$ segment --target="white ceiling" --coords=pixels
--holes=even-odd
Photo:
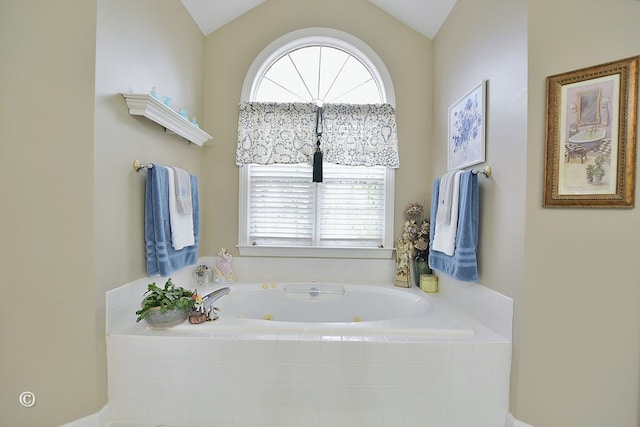
[[[407,25],[431,39],[435,36],[438,30],[447,17],[457,0],[368,0],[373,4],[382,9]],[[181,0],[183,4],[203,33],[207,35],[255,7],[264,2],[264,0]]]

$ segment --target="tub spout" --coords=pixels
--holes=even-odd
[[[202,301],[206,312],[207,312],[210,320],[214,320],[218,318],[218,315],[213,307],[213,303],[222,297],[230,293],[230,287],[223,287],[212,292],[203,297]]]

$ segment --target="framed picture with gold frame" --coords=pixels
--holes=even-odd
[[[547,99],[544,207],[597,208],[633,208],[634,204],[638,78],[638,68],[640,55],[608,63],[550,76],[546,80]]]

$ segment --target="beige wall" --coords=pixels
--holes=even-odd
[[[270,0],[208,36],[206,42],[205,122],[216,136],[216,143],[206,150],[205,173],[207,184],[215,196],[206,200],[207,219],[204,226],[203,253],[216,254],[222,246],[236,254],[238,206],[238,169],[234,162],[237,137],[238,104],[245,75],[256,56],[272,41],[292,31],[309,27],[328,27],[347,32],[362,40],[380,56],[390,72],[396,94],[401,166],[396,175],[396,224],[396,230],[400,231],[403,220],[401,213],[408,201],[423,201],[428,188],[431,121],[431,41],[388,15],[365,0],[329,0],[320,2],[313,0]]]
[[[434,40],[434,140],[434,173],[441,173],[447,155],[436,141],[446,136],[446,106],[480,78],[489,78],[489,125],[487,143],[487,161],[494,169],[494,179],[481,181],[481,203],[480,282],[515,298],[514,348],[511,390],[511,411],[521,420],[539,427],[567,426],[571,427],[636,426],[640,424],[639,403],[640,325],[637,250],[634,245],[640,237],[639,210],[589,210],[545,209],[541,208],[544,158],[545,78],[549,75],[638,54],[637,44],[640,3],[632,0],[616,0],[608,3],[576,0],[523,2],[458,0],[457,5]],[[599,31],[592,31],[585,40],[585,22],[594,22]],[[482,27],[474,29],[473,22],[482,22]],[[591,251],[594,241],[601,250]]]
[[[430,155],[434,178],[447,172],[448,108],[460,97],[482,80],[487,80],[486,165],[492,166],[493,174],[490,180],[479,176],[480,194],[480,222],[478,255],[480,283],[512,297],[518,295],[522,285],[523,265],[526,174],[526,111],[527,84],[526,53],[526,2],[522,0],[493,0],[487,1],[459,0],[434,40],[434,130]],[[444,285],[456,282],[446,276],[441,278]],[[486,164],[473,166],[481,170]]]
[[[430,195],[431,180],[445,171],[446,108],[482,78],[489,80],[489,117],[486,161],[494,168],[494,178],[481,180],[480,282],[514,298],[516,310],[511,408],[516,417],[537,427],[639,426],[640,324],[637,247],[640,236],[639,210],[550,210],[541,208],[544,152],[544,79],[548,75],[638,54],[640,2],[633,0],[537,0],[533,2],[506,0],[460,0],[433,43],[363,0],[271,0],[204,39],[178,1],[154,0],[154,7],[142,7],[149,3],[120,0],[0,1],[0,141],[1,253],[3,309],[0,314],[0,425],[41,426],[58,425],[98,411],[106,402],[104,331],[104,291],[144,275],[142,200],[144,176],[131,172],[132,160],[181,165],[201,175],[203,228],[201,254],[212,255],[222,246],[234,248],[237,230],[237,170],[234,159],[237,105],[244,76],[253,59],[269,42],[293,30],[313,26],[331,27],[354,34],[375,50],[386,64],[395,83],[402,162],[397,174],[396,209]],[[156,124],[128,115],[120,91],[146,91],[154,84],[159,92],[172,94],[176,105],[196,112],[204,128],[216,138],[213,144],[202,149],[161,131]],[[39,401],[27,410],[17,404],[20,391],[34,391]],[[584,44],[585,22],[594,22],[596,26]],[[587,250],[596,241],[603,251]],[[443,277],[442,286],[457,285]],[[396,216],[396,231],[403,220]]]
[[[640,209],[541,209],[543,175],[545,128],[545,80],[547,76],[640,54],[640,2],[636,0],[613,0],[605,2],[590,0],[537,0],[528,2],[529,69],[527,201],[525,235],[525,280],[519,320],[519,357],[512,406],[518,418],[540,427],[555,426],[595,427],[608,426],[637,427],[640,423],[640,270],[638,244],[640,237]]]
[[[94,205],[95,266],[96,334],[99,359],[98,379],[103,403],[106,403],[106,354],[104,334],[105,291],[146,275],[144,245],[144,193],[146,173],[136,173],[131,166],[135,159],[148,163],[177,165],[201,177],[201,161],[204,149],[176,135],[166,134],[161,126],[143,117],[130,115],[121,92],[148,93],[154,86],[160,96],[165,95],[172,97],[171,106],[175,109],[184,108],[203,121],[204,37],[182,5],[175,0],[153,0],[153,8],[148,1],[98,0],[95,108],[96,112],[94,166],[95,192]]]
[[[120,92],[147,92],[154,84],[159,92],[172,95],[175,107],[184,107],[203,118],[204,37],[179,1],[165,0],[150,2],[117,0],[48,2],[40,1],[19,2],[0,0],[0,85],[3,102],[0,106],[0,125],[2,212],[0,227],[2,239],[2,298],[5,303],[0,315],[0,426],[56,426],[96,412],[106,404],[105,291],[145,275],[143,232],[143,208],[144,174],[134,174],[131,165],[134,159],[182,166],[200,175],[202,149],[176,136],[165,134],[161,127],[143,118],[130,116]],[[18,395],[25,390],[34,392],[38,402],[29,410],[18,405]]]
[[[97,361],[95,328],[93,247],[93,166],[94,90],[96,3],[83,0],[14,2],[2,0],[0,5],[0,193],[2,209],[0,215],[0,299],[0,426],[39,426],[56,425],[97,410],[100,399],[95,377]],[[18,404],[18,395],[25,390],[35,393],[38,402],[28,410]]]

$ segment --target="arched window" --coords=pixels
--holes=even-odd
[[[277,255],[387,258],[391,256],[393,245],[393,187],[394,169],[383,166],[349,166],[324,162],[324,182],[320,184],[311,182],[311,166],[305,163],[287,164],[246,164],[240,167],[239,248],[242,255]],[[389,74],[377,54],[360,40],[344,32],[322,28],[311,28],[290,33],[271,43],[255,60],[246,76],[241,97],[243,102],[264,103],[313,103],[320,107],[330,104],[396,104]]]

